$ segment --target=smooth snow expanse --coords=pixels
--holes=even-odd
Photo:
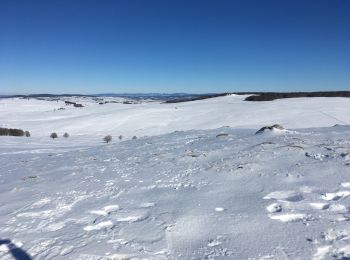
[[[264,102],[252,102],[242,101],[246,97],[233,95],[199,101],[171,104],[161,104],[157,102],[151,102],[135,104],[112,103],[101,105],[83,98],[77,98],[76,102],[84,104],[85,108],[75,108],[71,106],[65,106],[64,101],[44,101],[32,99],[0,99],[0,122],[2,127],[22,128],[31,132],[32,136],[48,136],[52,131],[61,134],[67,132],[73,135],[103,136],[109,134],[116,136],[122,135],[126,137],[139,136],[146,136],[162,134],[180,130],[205,129],[213,129],[225,126],[240,128],[258,128],[265,125],[278,123],[288,128],[302,128],[331,126],[335,124],[350,124],[350,99],[344,98],[303,98],[287,99]],[[54,110],[62,107],[67,110]]]
[[[62,106],[59,102],[31,100],[0,100],[0,118],[3,126],[23,128],[32,132],[32,137],[0,137],[0,259],[13,259],[12,255],[40,259],[299,259],[350,259],[350,126],[329,126],[350,122],[350,100],[341,98],[290,99],[259,103],[242,101],[242,97],[231,96],[221,98],[177,104],[144,103],[140,104],[112,104],[98,105],[91,102],[84,108],[68,108],[62,111],[52,111]],[[278,123],[288,127],[287,131],[269,130],[261,134],[254,134],[261,126]],[[69,132],[72,137],[53,140],[47,137],[51,131]],[[102,143],[100,137],[108,130],[115,138],[111,144]],[[122,141],[116,140],[119,133],[127,137]],[[135,140],[127,138],[135,134],[141,137]]]

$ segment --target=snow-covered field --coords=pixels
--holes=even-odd
[[[350,100],[343,98],[313,98],[287,99],[268,102],[244,102],[242,96],[230,96],[193,102],[173,104],[161,104],[154,102],[135,104],[112,103],[101,105],[88,101],[83,108],[65,107],[64,102],[14,99],[0,99],[0,126],[20,128],[31,131],[32,137],[0,137],[0,259],[10,259],[29,256],[35,259],[317,259],[350,259],[350,126],[346,126],[350,121]],[[284,125],[288,131],[273,130],[255,134],[260,127],[276,123]],[[67,131],[72,136],[53,140],[48,137],[54,130],[60,135]],[[101,137],[111,133],[115,139],[109,144],[102,143]],[[123,141],[116,140],[118,135],[124,135]],[[63,106],[66,110],[56,110]],[[138,139],[132,140],[134,134]]]
[[[246,96],[229,96],[198,101],[170,104],[160,104],[156,102],[148,102],[137,104],[110,103],[102,105],[85,99],[77,98],[76,102],[84,104],[85,108],[76,108],[65,105],[63,100],[57,101],[46,101],[31,99],[0,99],[0,122],[2,127],[18,127],[30,131],[33,137],[48,137],[50,133],[55,131],[59,134],[67,132],[73,135],[103,136],[110,134],[117,136],[122,135],[126,137],[164,134],[179,130],[208,129],[213,129],[225,126],[237,128],[259,128],[267,124],[279,123],[288,128],[302,128],[331,126],[335,124],[350,124],[350,100],[346,98],[302,98],[288,99],[265,102],[250,102],[242,101]],[[56,110],[60,108],[65,108],[65,110]]]

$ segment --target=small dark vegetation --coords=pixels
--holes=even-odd
[[[229,135],[226,133],[221,133],[215,136],[217,137],[215,138],[226,137]]]
[[[108,143],[112,141],[112,136],[110,135],[108,135],[104,137],[103,140],[104,142]]]
[[[4,128],[0,128],[0,136],[23,136],[30,137],[30,132],[28,131],[24,131],[21,129]]]
[[[39,176],[33,175],[31,176],[26,176],[22,178],[22,180],[35,179]]]
[[[69,134],[67,132],[63,134],[64,139],[65,138],[68,138],[69,136]]]
[[[132,139],[135,140],[137,139],[137,136],[133,136]]]
[[[65,104],[68,105],[73,105],[75,107],[85,107],[83,105],[78,103],[69,101],[65,101]]]
[[[120,139],[118,140],[122,140],[123,138],[123,136],[121,134],[118,138]]]
[[[56,134],[55,132],[50,134],[50,138],[51,138],[53,139],[58,138],[57,132]]]

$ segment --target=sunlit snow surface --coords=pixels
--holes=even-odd
[[[225,127],[209,130],[181,131],[124,141],[115,140],[109,144],[102,143],[99,137],[92,134],[52,140],[42,134],[29,138],[0,137],[0,239],[10,239],[14,246],[24,251],[34,259],[272,259],[347,259],[350,255],[350,226],[349,222],[350,190],[350,126],[337,126],[323,128],[290,129],[284,132],[273,131],[255,135],[257,129]],[[10,245],[3,243],[0,247],[0,259],[12,259]],[[346,120],[347,114],[343,112],[336,115]],[[328,111],[341,110],[340,107],[331,107]],[[5,119],[16,121],[15,112],[12,118]],[[343,100],[345,107],[350,105]],[[330,125],[336,122],[329,119]]]
[[[61,136],[65,131],[72,135],[86,135],[103,137],[108,134],[115,136],[123,135],[125,137],[158,135],[180,130],[207,129],[213,129],[225,126],[256,129],[264,126],[278,123],[287,128],[302,128],[331,126],[335,124],[350,124],[350,98],[302,98],[286,99],[264,102],[253,102],[243,101],[246,96],[231,96],[214,98],[198,101],[170,104],[161,104],[157,102],[146,102],[135,104],[111,103],[100,105],[89,98],[70,98],[68,100],[83,104],[85,108],[77,108],[70,106],[65,106],[64,99],[56,101],[47,101],[31,99],[0,99],[0,123],[2,127],[22,128],[31,132],[33,136],[39,136],[48,137],[52,132],[56,132]],[[121,103],[120,98],[115,99]],[[66,110],[57,110],[62,108]]]

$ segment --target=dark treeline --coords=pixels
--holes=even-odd
[[[324,92],[292,92],[288,93],[278,92],[269,92],[255,93],[255,95],[250,96],[244,99],[247,101],[270,101],[278,99],[291,98],[312,97],[345,97],[349,98],[350,96],[350,91],[326,91]]]
[[[25,136],[29,137],[30,135],[31,134],[27,131],[24,131],[21,129],[2,128],[0,126],[0,136]]]

